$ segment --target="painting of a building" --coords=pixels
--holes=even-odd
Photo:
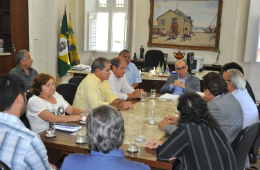
[[[185,32],[185,28],[191,32],[192,30],[193,25],[192,24],[193,21],[190,16],[185,15],[183,12],[177,9],[175,10],[169,10],[157,18],[157,28],[160,29],[160,34],[164,28],[168,33],[172,25],[173,26],[175,27],[175,31],[173,32],[178,32],[178,35],[183,35]]]

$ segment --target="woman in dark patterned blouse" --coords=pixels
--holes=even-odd
[[[144,145],[148,148],[152,149],[156,149],[156,154],[158,159],[164,160],[168,160],[175,159],[177,156],[180,161],[178,169],[193,170],[236,170],[236,163],[234,155],[229,143],[226,138],[224,134],[221,130],[217,122],[211,115],[208,110],[206,102],[197,94],[192,92],[193,93],[186,93],[180,96],[177,108],[180,112],[180,118],[175,120],[179,121],[178,122],[178,127],[165,142],[154,139],[149,141]]]

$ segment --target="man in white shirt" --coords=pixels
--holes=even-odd
[[[243,124],[243,129],[259,121],[259,114],[256,105],[251,97],[248,92],[246,88],[246,81],[243,75],[239,70],[234,69],[230,69],[226,71],[226,72],[223,76],[223,77],[227,84],[229,93],[232,93],[234,96],[239,102],[242,108],[243,112],[244,119]]]
[[[109,78],[109,82],[112,92],[119,97],[119,99],[123,100],[136,98],[140,98],[141,96],[141,89],[134,90],[134,88],[129,85],[126,78],[125,74],[126,70],[126,62],[123,58],[117,57],[116,57],[111,60],[111,75]]]

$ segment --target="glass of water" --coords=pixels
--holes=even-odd
[[[134,134],[130,134],[128,138],[128,144],[129,148],[128,146],[127,151],[132,152],[137,152],[138,150],[136,140],[135,141],[136,135]]]
[[[47,122],[46,126],[46,130],[47,134],[44,136],[49,137],[55,137],[56,136],[55,133],[55,123],[49,122]]]
[[[147,96],[147,92],[146,91],[142,91],[141,93],[141,97],[140,101],[144,101],[142,102],[148,101],[146,100]]]
[[[86,120],[89,112],[89,110],[85,111],[81,111],[81,120],[78,122],[81,124],[86,124]]]
[[[154,120],[154,116],[155,112],[154,110],[150,110],[148,116],[148,123],[152,125],[154,125],[158,123]]]
[[[86,128],[85,127],[81,127],[83,128],[76,132],[76,134],[77,138],[76,143],[83,144],[81,143],[86,143]]]
[[[156,89],[151,89],[150,97],[151,99],[155,99],[156,97]]]
[[[136,136],[135,140],[140,143],[146,142],[146,140],[144,138],[144,127],[142,126],[137,126],[136,129]]]

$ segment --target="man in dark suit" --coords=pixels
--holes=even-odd
[[[175,64],[175,69],[177,73],[178,74],[172,75],[170,75],[167,80],[163,87],[161,88],[160,92],[161,94],[168,93],[179,95],[180,95],[186,92],[199,92],[200,90],[200,79],[196,77],[191,75],[187,72],[188,68],[187,63],[183,60],[178,60]]]
[[[230,93],[228,93],[227,85],[225,81],[220,73],[211,72],[206,75],[203,78],[204,99],[208,102],[207,105],[210,112],[217,121],[227,138],[231,144],[235,138],[242,129],[243,125],[243,111],[240,104],[234,96]],[[166,133],[170,134],[178,128],[174,125],[169,124],[175,124],[178,120],[178,118],[171,116],[167,116],[158,126],[164,129]]]

